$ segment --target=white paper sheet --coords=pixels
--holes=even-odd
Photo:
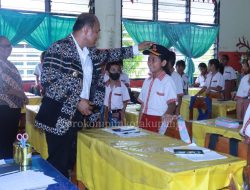
[[[0,190],[11,190],[9,189],[18,190],[23,190],[42,189],[46,189],[49,185],[57,183],[54,179],[48,176],[47,176],[42,172],[38,172],[30,170],[27,171],[19,172],[7,175],[0,177]]]
[[[123,126],[119,127],[107,128],[101,129],[107,132],[111,133],[118,136],[126,138],[131,137],[136,137],[148,135],[146,132],[142,132],[138,127],[130,126]]]
[[[4,159],[0,159],[0,165],[6,164],[6,163]]]
[[[227,157],[216,152],[203,147],[196,146],[196,145],[192,143],[192,144],[186,146],[170,147],[164,148],[164,151],[168,151],[169,152],[174,153],[174,149],[178,149],[197,150],[201,150],[205,153],[203,154],[175,154],[176,156],[196,162],[205,161],[209,161],[221,159],[226,159]]]

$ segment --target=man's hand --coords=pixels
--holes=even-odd
[[[90,105],[90,101],[85,99],[81,99],[77,106],[77,108],[83,115],[87,115],[86,116],[91,114],[92,112],[93,107]]]
[[[138,49],[141,51],[147,49],[149,49],[154,43],[155,42],[145,41],[139,44],[138,45]]]

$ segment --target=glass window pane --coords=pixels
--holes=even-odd
[[[186,16],[186,1],[176,0],[159,0],[158,10],[159,8],[158,15],[158,19],[164,21],[172,21],[185,22]]]
[[[202,2],[195,2],[191,1],[191,16],[190,21],[192,22],[203,23],[214,24],[215,19],[214,15],[214,11],[215,5],[211,2],[213,1],[207,2],[208,1]]]
[[[83,12],[89,12],[89,6],[88,8],[89,0],[72,0],[68,1],[60,0],[51,0],[51,12],[60,13],[77,14],[79,14]]]
[[[151,0],[142,0],[134,1],[134,3],[131,2],[131,0],[123,0],[122,3],[122,17],[125,18],[142,19],[152,20],[153,16],[153,1]]]
[[[39,11],[44,12],[45,10],[45,4],[44,0],[1,0],[1,8],[14,9],[20,10],[35,11]]]
[[[10,61],[15,64],[16,67],[19,71],[23,80],[35,80],[35,75],[33,75],[35,67],[40,61],[40,59],[41,51],[35,49],[30,46],[28,46],[26,42],[18,42],[20,43],[13,47],[12,53],[9,58]],[[17,57],[16,55],[22,55]],[[28,56],[31,55],[33,56]]]

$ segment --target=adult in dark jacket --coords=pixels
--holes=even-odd
[[[83,119],[82,116],[91,115],[93,107],[90,101],[90,89],[95,89],[95,82],[100,75],[101,71],[100,67],[102,63],[112,62],[131,57],[140,50],[147,48],[152,44],[149,42],[144,42],[134,47],[119,48],[115,49],[100,50],[94,47],[99,36],[100,26],[98,19],[95,15],[87,13],[82,13],[77,19],[74,25],[72,34],[65,38],[56,42],[46,51],[41,78],[41,83],[45,93],[40,109],[35,121],[35,126],[46,131],[46,138],[48,146],[48,154],[49,156],[47,160],[63,174],[68,177],[68,171],[72,166],[72,155],[75,155],[74,148],[76,141],[77,127]]]

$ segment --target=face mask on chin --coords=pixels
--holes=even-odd
[[[109,73],[110,80],[111,79],[115,81],[119,79],[120,77],[120,73]]]

